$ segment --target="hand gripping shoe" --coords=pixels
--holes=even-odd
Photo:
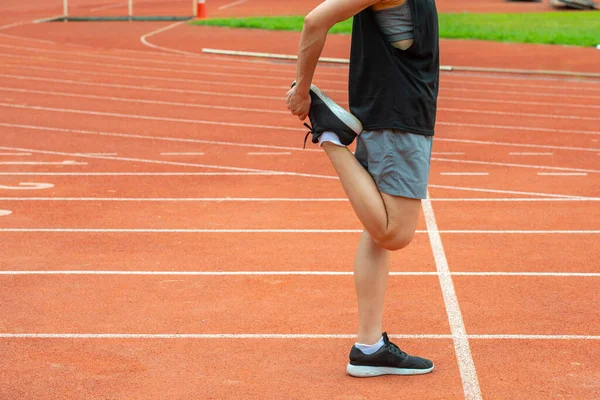
[[[310,90],[311,104],[308,116],[312,125],[304,124],[310,130],[305,138],[305,144],[308,137],[312,132],[312,143],[318,143],[318,139],[323,132],[330,131],[338,135],[341,143],[347,146],[351,144],[358,135],[363,131],[363,127],[361,123],[356,117],[333,101],[316,86],[311,84]],[[293,88],[297,82],[292,82]]]

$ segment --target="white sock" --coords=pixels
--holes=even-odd
[[[384,341],[382,336],[379,341],[376,343],[372,345],[368,345],[357,343],[354,345],[366,355],[370,355],[373,354],[379,350],[384,344]]]
[[[334,144],[342,147],[346,147],[346,146],[342,144],[338,136],[338,135],[333,132],[329,131],[327,131],[322,133],[318,139],[319,140],[319,144],[321,147],[323,142],[330,142]]]

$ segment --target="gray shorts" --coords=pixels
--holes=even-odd
[[[427,196],[427,188],[430,169],[430,163],[433,137],[407,133],[396,130],[380,130],[376,131],[365,131],[358,136],[355,156],[372,177],[380,191],[390,195],[424,200]]]

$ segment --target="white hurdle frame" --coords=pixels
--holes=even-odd
[[[63,0],[63,17],[66,18],[69,16],[69,7],[68,0]],[[127,0],[128,2],[128,15],[130,18],[133,17],[133,0]],[[192,15],[196,15],[197,7],[197,0],[192,0]]]

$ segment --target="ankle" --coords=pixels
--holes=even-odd
[[[333,144],[339,147],[346,147],[346,146],[342,144],[340,140],[338,135],[336,133],[329,131],[327,131],[322,133],[318,140],[319,140],[319,144],[320,146]]]
[[[372,344],[365,344],[358,342],[355,343],[355,347],[359,349],[362,353],[366,355],[370,355],[375,353],[384,346],[385,343],[382,335],[379,340],[376,343]]]
[[[363,344],[366,345],[372,345],[377,343],[381,340],[383,335],[381,331],[380,330],[378,334],[377,331],[370,331],[372,332],[359,333],[357,339],[357,343]]]

